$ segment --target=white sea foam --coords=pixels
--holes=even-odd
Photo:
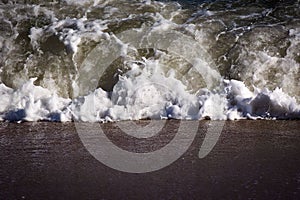
[[[104,121],[127,120],[135,120],[148,118],[155,119],[164,119],[168,118],[183,119],[201,119],[209,117],[214,120],[220,120],[229,119],[229,120],[250,118],[253,119],[261,118],[276,119],[284,119],[299,118],[300,114],[300,106],[295,99],[289,96],[277,88],[273,92],[266,89],[256,89],[253,93],[248,89],[243,82],[232,80],[228,80],[224,81],[224,85],[220,86],[218,92],[205,90],[197,94],[190,94],[180,80],[170,76],[166,76],[161,72],[157,63],[145,60],[145,66],[143,69],[136,67],[124,75],[115,86],[111,94],[104,91],[100,88],[85,96],[76,98],[72,100],[59,97],[47,89],[33,85],[36,79],[32,79],[20,88],[16,90],[9,88],[2,84],[0,86],[1,101],[0,106],[1,115],[1,120],[18,121],[36,121],[40,120],[61,121],[70,121],[74,120],[87,121]],[[157,73],[152,73],[154,69]]]
[[[66,116],[69,115],[64,110],[70,102],[70,99],[66,99],[59,97],[48,90],[39,86],[36,86],[32,83],[37,79],[32,78],[20,88],[16,90],[7,87],[3,84],[0,85],[0,89],[1,99],[1,119],[11,121],[32,121],[45,120],[64,121],[68,121],[72,118]]]
[[[255,25],[230,28],[228,22],[232,16],[218,16],[219,12],[202,9],[186,18],[187,12],[177,3],[166,3],[151,1],[136,1],[127,8],[120,1],[108,0],[93,0],[77,1],[63,0],[65,6],[74,6],[72,16],[60,15],[59,10],[52,10],[51,6],[46,7],[34,5],[27,5],[33,12],[18,15],[18,8],[8,11],[17,17],[10,21],[4,18],[2,25],[9,30],[0,36],[0,47],[1,65],[0,106],[0,119],[11,121],[36,121],[40,120],[59,121],[105,121],[173,118],[177,119],[198,120],[208,118],[213,120],[258,119],[300,119],[299,61],[300,27],[284,28],[280,26],[257,26],[253,32]],[[81,70],[96,74],[95,69],[81,66],[90,51],[104,40],[101,51],[106,53],[107,60],[117,51],[123,57],[132,59],[126,60],[127,72],[122,72],[112,91],[108,92],[101,88],[93,89],[80,96],[78,81]],[[137,58],[131,55],[141,50],[127,42],[136,39],[142,39],[137,44],[142,45],[146,42],[162,42],[156,47],[164,47],[167,43],[172,43],[169,48],[157,50],[152,58]],[[48,20],[47,25],[33,25],[29,29],[29,35],[23,36],[11,21],[20,21],[24,18],[42,17],[42,23]],[[27,52],[22,51],[23,43],[16,42],[17,37],[21,41],[29,41]],[[260,13],[238,17],[244,20],[258,17]],[[222,59],[233,61],[229,67],[223,63],[217,62]],[[168,36],[173,34],[173,30],[180,31],[170,42]],[[222,80],[226,75],[239,80]],[[61,51],[51,48],[53,39],[57,44],[53,45]],[[82,9],[82,13],[76,13],[74,8]],[[277,46],[279,39],[286,41]],[[145,20],[140,26],[136,27],[141,20]],[[145,28],[149,31],[144,35]],[[87,76],[87,82],[92,80]],[[179,35],[183,38],[177,40]],[[102,65],[106,60],[101,60]],[[100,12],[99,16],[94,13]],[[47,41],[50,36],[52,40]]]

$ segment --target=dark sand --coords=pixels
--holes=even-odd
[[[0,123],[0,199],[154,199],[300,199],[300,121],[227,121],[216,146],[203,160],[198,158],[199,149],[210,121],[200,121],[198,133],[192,145],[182,157],[166,168],[153,172],[141,174],[133,174],[117,171],[102,164],[89,154],[81,142],[73,123],[49,123],[45,122],[16,124],[12,123]],[[141,152],[159,149],[174,137],[179,122],[171,120],[159,135],[149,139],[137,139],[121,134],[117,126],[113,123],[101,125],[103,130],[107,131],[111,140],[116,144],[126,150]],[[147,123],[143,120],[140,124]]]

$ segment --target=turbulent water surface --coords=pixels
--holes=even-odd
[[[133,120],[149,118],[160,119],[172,118],[181,119],[242,119],[246,118],[255,119],[259,118],[274,119],[300,119],[300,1],[278,1],[238,0],[203,1],[97,0],[56,0],[50,1],[26,0],[2,1],[0,3],[0,119],[11,121],[36,121],[40,120],[61,121],[100,121]]]

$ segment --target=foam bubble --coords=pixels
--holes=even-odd
[[[196,94],[189,93],[184,84],[173,76],[167,76],[161,71],[159,63],[146,59],[143,68],[134,68],[123,76],[115,86],[111,94],[99,88],[85,96],[75,98],[74,100],[59,97],[47,89],[34,85],[35,79],[31,79],[16,91],[2,84],[0,86],[0,92],[1,96],[6,97],[1,99],[0,115],[2,120],[17,121],[36,121],[40,120],[59,121],[69,121],[76,120],[93,122],[98,121],[135,120],[148,118],[157,119],[173,118],[180,119],[197,119],[209,118],[215,120],[229,120],[250,118],[253,119],[261,118],[276,119],[290,119],[299,118],[300,114],[300,105],[296,102],[295,98],[291,97],[278,88],[273,91],[266,89],[256,89],[253,93],[248,89],[243,82],[235,80],[226,80],[224,85],[219,86],[217,90],[211,91],[207,90]],[[150,73],[155,69],[157,73]]]
[[[183,9],[180,4],[172,2],[142,1],[133,1],[130,5],[127,1],[101,0],[66,0],[42,5],[11,3],[0,6],[0,24],[2,28],[0,39],[0,71],[1,75],[0,94],[0,119],[11,121],[36,121],[40,120],[59,121],[105,121],[151,119],[198,119],[209,118],[214,120],[255,119],[300,119],[299,99],[300,95],[299,66],[300,30],[297,15],[292,23],[288,14],[277,19],[276,12],[282,8],[271,10],[253,6],[253,13],[248,13],[244,6],[223,9],[217,2],[204,3],[199,9]],[[104,81],[109,82],[111,89],[106,91],[102,88],[92,88],[79,96],[78,80],[81,65],[90,52],[102,41],[104,45],[100,51],[105,51],[108,60],[114,52],[113,45],[120,47],[120,56],[126,58],[123,63],[114,62],[106,72],[110,75]],[[161,43],[160,47],[169,42],[162,36],[170,30],[175,30],[181,33],[181,40],[174,40],[168,51],[156,50],[153,56],[137,55],[141,49],[131,47],[128,41],[140,35],[144,42],[151,39]],[[86,67],[87,75],[95,72]],[[144,36],[145,26],[150,31]],[[92,76],[86,76],[88,82],[97,80],[88,79]],[[283,12],[288,12],[291,7],[287,7]],[[113,67],[117,68],[118,73],[114,73]]]

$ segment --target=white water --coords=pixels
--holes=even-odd
[[[124,14],[121,5],[114,1],[73,1],[65,0],[67,4],[85,9],[76,17],[60,16],[59,11],[52,11],[50,7],[32,6],[34,16],[44,15],[50,21],[47,26],[31,26],[28,37],[32,53],[23,59],[24,54],[19,52],[20,46],[14,42],[19,35],[11,22],[5,22],[14,30],[10,36],[0,37],[1,56],[5,61],[0,70],[2,77],[0,88],[0,120],[17,121],[36,121],[40,120],[59,121],[105,121],[173,118],[177,119],[198,120],[209,118],[213,120],[258,119],[300,119],[299,60],[300,28],[293,25],[260,27],[248,26],[234,28],[227,32],[227,15],[220,19],[213,18],[218,12],[207,10],[201,10],[189,15],[178,3],[162,3],[151,1],[138,2],[138,9],[133,5],[132,14]],[[88,90],[87,94],[80,96],[79,86],[80,72],[94,73],[95,71],[83,65],[85,59],[95,46],[103,42],[102,50],[106,56],[100,63],[106,63],[114,52],[120,51],[120,55],[125,56],[127,70],[119,74],[119,79],[110,93],[100,88]],[[133,38],[143,31],[147,23],[138,28],[134,27],[129,29],[136,31],[136,35],[123,35],[129,31],[124,24],[124,32],[114,34],[107,31],[114,22],[120,23],[132,20],[133,24],[143,18],[148,18],[150,32],[145,35],[146,40],[155,39],[160,42],[162,47],[170,30],[180,30],[189,36],[183,36],[181,41],[172,43],[168,52],[157,50],[153,57],[147,58],[132,55],[139,50],[127,42]],[[66,50],[61,52],[57,49],[46,48],[42,46],[49,35],[57,37]],[[228,70],[230,80],[224,80],[225,75],[218,72],[228,60],[233,60]],[[88,17],[96,9],[103,9],[104,14],[98,17]],[[16,65],[22,58],[24,62],[23,68],[15,73]],[[244,19],[260,16],[257,13],[238,17]],[[284,38],[285,42],[277,46],[276,36]],[[153,9],[154,13],[144,12],[138,13],[139,9]],[[285,52],[280,56],[282,46],[287,46]],[[226,41],[225,47],[217,46]],[[235,30],[240,34],[231,35]],[[230,39],[221,39],[226,36]],[[154,38],[158,33],[160,37]],[[236,42],[235,46],[229,45]],[[239,33],[239,29],[245,32]],[[224,63],[218,62],[224,59]]]
[[[257,118],[282,119],[299,118],[300,114],[300,105],[296,103],[296,99],[289,96],[277,88],[273,91],[257,88],[252,93],[242,82],[234,80],[225,80],[223,85],[219,87],[217,93],[212,91],[205,90],[201,91],[197,94],[190,94],[179,80],[171,76],[166,76],[159,72],[160,69],[156,69],[158,73],[149,73],[149,68],[153,71],[153,67],[159,68],[156,63],[146,62],[146,66],[143,70],[139,69],[134,69],[130,71],[124,76],[120,80],[115,86],[111,95],[100,88],[92,92],[88,95],[71,100],[59,97],[54,93],[47,89],[34,85],[34,78],[16,90],[7,87],[3,84],[0,85],[0,93],[2,97],[0,103],[0,120],[19,121],[25,120],[30,121],[46,120],[55,121],[70,121],[74,120],[87,121],[104,121],[127,120],[135,120],[148,118],[155,119],[164,119],[168,118],[185,119],[202,119],[208,117],[214,120],[257,119]],[[138,77],[129,75],[139,73]]]

